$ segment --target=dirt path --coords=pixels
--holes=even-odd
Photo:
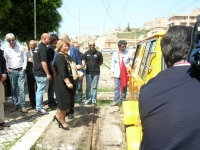
[[[101,70],[100,78],[98,87],[99,87],[100,92],[98,92],[97,100],[101,101],[101,105],[99,111],[99,131],[100,145],[102,150],[126,150],[123,121],[123,115],[120,107],[116,106],[112,107],[108,105],[113,101],[114,92],[113,94],[114,87],[114,83],[112,79],[110,79],[110,70],[106,67],[102,65]],[[90,114],[92,111],[92,105],[86,106],[79,106],[76,102],[75,107],[75,118],[71,120],[66,119],[70,127],[70,131],[66,131],[60,128],[58,128],[58,124],[55,122],[51,122],[50,124],[37,142],[34,148],[31,149],[44,150],[85,150],[87,145],[87,138],[89,131]],[[107,66],[111,66],[109,65],[111,55],[107,55],[104,59]]]

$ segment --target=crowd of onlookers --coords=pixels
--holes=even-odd
[[[54,118],[58,123],[59,126],[68,131],[69,128],[65,120],[66,115],[70,119],[74,118],[74,106],[76,91],[77,89],[77,100],[80,105],[87,105],[91,103],[96,104],[97,100],[97,92],[100,73],[100,67],[103,63],[103,56],[100,51],[96,50],[94,41],[89,41],[88,44],[89,50],[85,51],[85,53],[81,53],[79,49],[80,44],[76,42],[72,43],[67,34],[61,34],[60,36],[53,34],[43,33],[39,42],[35,40],[30,40],[28,45],[29,49],[26,53],[24,48],[16,39],[15,35],[13,33],[9,33],[4,37],[8,44],[0,54],[1,61],[0,76],[2,84],[0,84],[0,90],[3,94],[5,89],[5,94],[12,97],[13,108],[9,111],[14,112],[19,110],[23,113],[27,113],[25,95],[25,76],[26,74],[28,88],[29,98],[32,109],[36,109],[37,113],[43,115],[48,114],[47,110],[43,108],[43,94],[45,93],[46,85],[48,85],[48,89],[47,93],[48,97],[48,105],[51,110],[58,109],[58,111]],[[113,54],[111,65],[111,78],[114,78],[115,86],[115,97],[114,102],[111,106],[117,105],[120,100],[120,92],[122,92],[122,100],[123,102],[126,98],[128,76],[126,68],[129,64],[131,56],[126,49],[127,41],[121,40],[118,44],[119,50]],[[10,126],[9,124],[4,122],[4,112],[3,103],[5,100],[5,96],[1,93],[0,106],[1,111],[0,122],[0,130],[4,127]],[[82,82],[85,75],[86,81],[86,99],[83,104]],[[19,88],[19,93],[18,95],[17,88]],[[120,82],[123,83],[121,86]]]
[[[1,97],[0,101],[1,111],[0,129],[2,129],[10,124],[4,122],[4,112],[3,103],[5,100],[4,92],[8,96],[12,97],[13,108],[9,111],[14,112],[19,110],[23,113],[27,113],[25,95],[25,73],[27,77],[27,79],[29,98],[32,109],[36,109],[37,113],[43,115],[49,113],[42,107],[43,95],[44,94],[46,85],[48,85],[48,105],[50,109],[59,109],[57,115],[53,118],[58,121],[60,127],[64,129],[69,129],[65,121],[64,120],[66,115],[70,119],[74,118],[74,101],[77,88],[77,100],[80,105],[88,104],[91,102],[96,103],[97,89],[100,71],[100,67],[103,62],[103,58],[102,53],[96,50],[94,41],[89,41],[89,50],[84,53],[86,54],[81,53],[79,49],[79,42],[71,43],[67,34],[61,34],[60,36],[53,34],[43,33],[39,43],[35,40],[30,40],[28,45],[29,49],[26,53],[23,47],[16,40],[14,33],[8,33],[5,38],[8,44],[0,54],[1,61],[0,76],[2,84],[0,84]],[[86,103],[81,102],[83,98],[82,89],[82,82],[84,75],[86,76],[87,86],[86,99],[87,99]],[[74,78],[74,71],[78,75]],[[17,86],[19,89],[19,95],[17,92]],[[54,97],[54,92],[56,96],[56,100]],[[86,64],[86,70],[84,68]]]

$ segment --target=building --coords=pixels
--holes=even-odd
[[[168,19],[164,17],[160,18],[155,18],[149,21],[144,23],[144,28],[148,28],[148,29],[162,26],[163,27],[167,27],[168,25]]]
[[[184,14],[178,14],[172,15],[172,16],[168,18],[169,20],[169,24],[167,25],[172,26],[177,25],[190,26],[194,26],[194,25],[196,22],[197,15],[200,14],[200,8],[195,9],[192,13]]]

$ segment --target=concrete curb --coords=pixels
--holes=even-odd
[[[54,115],[55,115],[57,110],[52,110],[54,111],[50,111],[48,115],[45,115],[40,118],[29,130],[29,131],[25,133],[25,134],[20,140],[15,143],[15,145],[9,150],[30,150],[33,145],[35,144],[38,139],[42,134],[45,130],[48,125],[49,125],[52,120]]]

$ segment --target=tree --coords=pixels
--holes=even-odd
[[[1,0],[0,2],[0,6],[2,6],[0,10],[0,18],[1,18],[7,13],[9,8],[11,7],[11,3],[10,0]]]
[[[129,33],[131,31],[129,23],[128,24],[126,29]]]
[[[27,1],[21,0],[10,0],[11,2],[11,7],[9,8],[7,13],[1,18],[0,19],[0,38],[4,38],[7,33],[13,33],[16,37],[18,41],[23,42],[27,42],[32,39],[34,39],[34,1],[32,0],[25,0]],[[40,39],[41,34],[45,32],[57,32],[60,26],[60,23],[62,19],[61,15],[58,13],[57,8],[59,8],[62,4],[62,0],[37,0],[36,3],[37,21],[36,25],[37,29],[36,28],[37,35],[37,39]]]

